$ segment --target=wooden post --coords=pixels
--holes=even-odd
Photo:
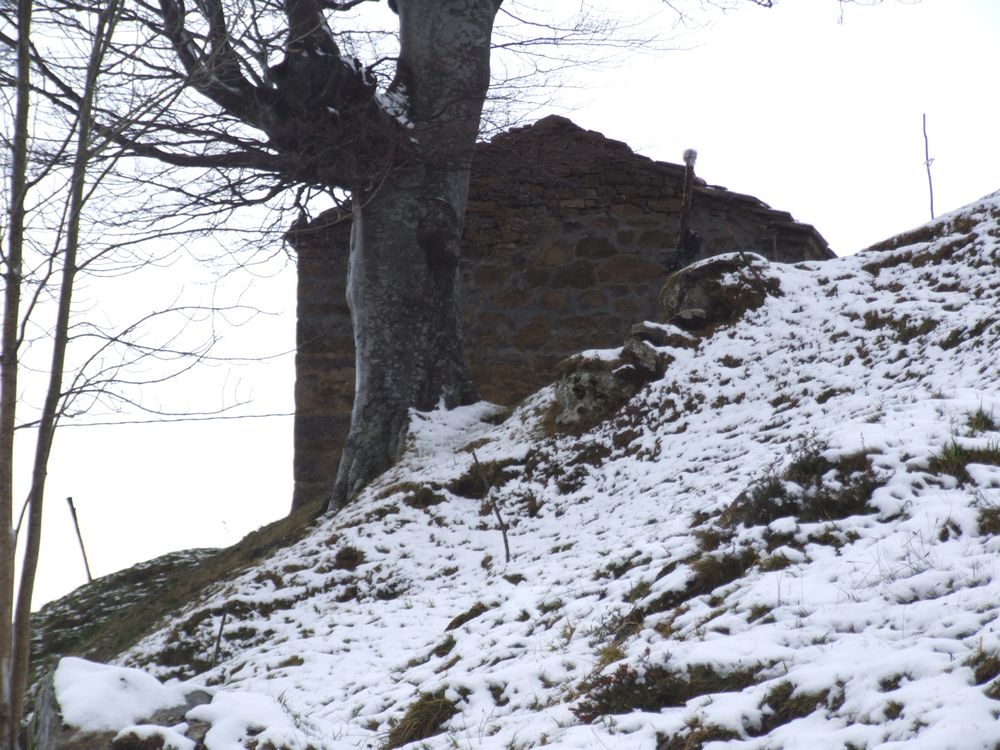
[[[678,234],[676,250],[682,254],[686,248],[688,231],[690,231],[690,219],[693,201],[694,179],[694,167],[697,156],[697,151],[693,149],[686,149],[683,155],[685,167],[683,186],[683,193],[679,235]]]
[[[67,502],[69,506],[73,522],[83,558],[88,583],[91,583],[93,580],[87,556],[84,545],[76,511],[72,497],[67,497]]]
[[[664,263],[668,273],[678,270],[691,263],[697,256],[700,250],[701,238],[699,234],[691,230],[691,217],[695,184],[694,167],[697,156],[697,151],[693,149],[686,149],[683,155],[685,166],[683,181],[683,192],[678,235],[673,253],[667,253]]]

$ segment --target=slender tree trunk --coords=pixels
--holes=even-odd
[[[109,0],[98,16],[87,66],[86,82],[75,127],[70,131],[75,138],[74,159],[70,176],[70,187],[64,219],[65,246],[51,250],[61,256],[61,273],[57,288],[58,300],[55,325],[52,334],[52,350],[48,382],[37,431],[24,537],[24,552],[13,620],[11,658],[6,686],[10,719],[9,748],[19,748],[19,732],[30,668],[30,611],[41,541],[43,500],[49,460],[61,403],[73,295],[76,279],[81,224],[87,196],[87,175],[92,156],[92,110],[102,62],[121,7],[121,0]]]
[[[13,639],[12,617],[15,574],[16,536],[14,530],[13,459],[16,412],[20,303],[27,175],[29,112],[29,36],[32,14],[32,0],[18,0],[17,77],[12,156],[10,176],[8,242],[4,280],[4,312],[0,353],[0,742],[13,749],[16,745],[19,725],[19,716],[12,705]]]
[[[418,157],[389,173],[375,188],[355,192],[347,292],[354,328],[357,368],[355,400],[349,430],[328,509],[339,510],[358,491],[393,464],[404,446],[411,409],[453,408],[477,398],[463,357],[458,276],[462,224],[465,213],[472,153],[488,83],[490,38],[499,0],[398,0],[401,48],[395,89],[406,97]]]

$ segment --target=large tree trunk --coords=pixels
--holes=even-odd
[[[355,400],[349,430],[328,509],[337,510],[369,482],[391,466],[403,448],[412,409],[450,408],[476,399],[462,352],[458,275],[462,223],[466,205],[471,158],[489,78],[489,54],[492,25],[500,0],[398,0],[401,49],[394,89],[406,97],[416,153],[372,188],[355,191],[347,292],[354,328],[357,368]]]

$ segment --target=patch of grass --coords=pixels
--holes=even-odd
[[[1000,442],[989,442],[985,448],[966,448],[954,440],[941,448],[940,452],[931,458],[927,467],[928,472],[932,474],[947,474],[956,478],[960,484],[966,484],[972,481],[967,469],[968,464],[973,463],[1000,466]]]
[[[370,593],[375,600],[382,601],[391,601],[400,597],[406,592],[407,588],[402,582],[389,580],[381,582],[372,589]]]
[[[890,692],[899,688],[902,683],[903,679],[909,679],[909,675],[903,673],[899,673],[886,678],[881,679],[879,682],[879,687],[882,692]]]
[[[693,530],[692,534],[698,541],[699,550],[703,552],[714,552],[732,540],[733,534],[731,529],[713,525],[704,525],[699,528]]]
[[[960,526],[953,520],[949,518],[941,522],[937,535],[938,540],[942,542],[946,542],[953,538],[957,538],[961,536],[962,530]]]
[[[740,735],[733,730],[712,724],[703,724],[696,720],[689,725],[684,733],[669,736],[664,734],[658,734],[656,738],[657,742],[655,750],[702,750],[707,743],[740,739]]]
[[[723,366],[732,369],[742,366],[744,360],[726,353],[718,362]]]
[[[770,615],[773,609],[773,605],[755,604],[750,609],[747,615],[747,621],[751,623],[761,620]]]
[[[650,557],[644,557],[638,552],[634,552],[631,556],[624,560],[612,561],[593,574],[594,580],[610,578],[616,580],[620,578],[628,571],[639,565],[650,563]]]
[[[760,570],[767,572],[771,572],[785,569],[791,565],[793,561],[781,554],[775,554],[763,559],[760,564]]]
[[[751,734],[755,736],[765,736],[776,728],[808,715],[821,708],[828,708],[832,692],[828,690],[810,693],[796,690],[793,684],[784,680],[771,688],[760,705],[765,714],[762,718],[760,727]]]
[[[816,403],[821,405],[840,394],[849,393],[850,389],[842,388],[831,387],[831,388],[826,389],[816,396]]]
[[[989,504],[991,505],[983,505],[978,509],[977,522],[978,530],[980,534],[985,534],[996,535],[1000,534],[1000,506]]]
[[[429,486],[418,486],[411,491],[403,498],[402,502],[409,507],[422,510],[426,510],[445,501],[444,496],[434,490],[437,488]]]
[[[477,602],[468,610],[458,615],[450,621],[445,628],[445,632],[449,632],[458,628],[488,611],[491,608],[481,602]]]
[[[276,589],[281,589],[284,585],[282,578],[276,573],[272,571],[263,571],[253,578],[255,583],[262,584],[269,581]]]
[[[641,674],[626,663],[609,675],[598,675],[587,682],[585,699],[571,709],[581,722],[590,723],[603,716],[629,713],[636,710],[657,711],[663,708],[683,706],[687,701],[699,696],[718,693],[739,691],[756,683],[756,668],[745,668],[723,673],[712,665],[692,665],[688,670],[677,672],[660,666],[646,667]]]
[[[780,393],[779,395],[769,401],[770,405],[777,410],[782,410],[781,406],[790,408],[798,405],[798,399],[790,394],[786,393]]]
[[[650,581],[643,580],[634,585],[631,589],[625,596],[625,600],[631,603],[635,603],[649,594],[652,585]]]
[[[513,470],[513,467],[518,466],[522,463],[522,459],[508,459],[479,463],[473,463],[466,473],[452,481],[447,487],[448,491],[456,495],[470,499],[484,499],[492,488],[501,486],[517,476],[519,472]]]
[[[617,662],[625,658],[626,654],[617,644],[611,644],[605,646],[599,650],[594,670],[597,674],[610,664]]]
[[[891,721],[897,719],[902,715],[904,708],[903,704],[895,701],[891,701],[886,704],[883,710],[883,713],[886,719]]]
[[[780,474],[770,471],[739,495],[729,507],[720,515],[719,522],[723,527],[752,526],[766,525],[780,518],[795,517],[805,523],[837,520],[858,514],[875,512],[868,502],[875,490],[885,484],[887,477],[876,470],[865,452],[856,452],[831,461],[824,457],[824,446],[810,442],[802,445],[789,465]]]
[[[498,684],[494,683],[489,685],[489,691],[494,702],[494,704],[501,707],[509,704],[510,698],[505,695],[506,685]]]
[[[894,331],[900,343],[908,343],[915,338],[926,335],[935,329],[940,324],[935,319],[928,318],[912,323],[910,317],[906,315],[896,318],[890,315],[882,316],[872,311],[864,314],[865,330],[876,330],[882,328],[888,328]]]
[[[949,350],[956,347],[965,341],[977,339],[993,324],[998,320],[995,318],[987,318],[969,328],[960,328],[954,329],[943,339],[938,342],[938,346],[945,350]]]
[[[716,589],[732,582],[745,575],[759,560],[757,553],[753,549],[744,548],[740,550],[732,550],[720,555],[710,554],[700,556],[689,563],[692,574],[684,588],[665,592],[643,606],[634,608],[622,618],[615,633],[616,641],[638,632],[646,618],[651,615],[673,610],[692,597],[709,594]]]
[[[159,666],[174,668],[172,675],[181,675],[185,676],[201,674],[212,668],[212,660],[205,657],[209,652],[210,644],[192,638],[185,640],[174,639],[172,633],[167,644],[159,649],[156,656]]]
[[[426,739],[441,733],[445,723],[458,713],[458,704],[446,698],[444,689],[431,693],[421,693],[415,702],[410,705],[402,718],[391,727],[382,746],[382,750],[391,750],[416,741]]]
[[[356,600],[359,598],[360,592],[356,585],[350,585],[345,587],[334,599],[339,603],[345,603],[349,601]]]
[[[994,418],[992,411],[988,414],[980,407],[977,411],[969,414],[966,422],[967,426],[973,434],[984,432],[998,431],[1000,428]]]
[[[712,555],[701,557],[692,563],[691,568],[694,574],[687,587],[688,597],[707,594],[740,578],[760,560],[755,550],[748,548],[718,556]]]
[[[448,635],[431,651],[432,656],[442,658],[450,653],[456,644],[454,636]]]
[[[975,685],[983,685],[993,680],[1000,675],[1000,654],[993,651],[989,651],[985,650],[980,647],[963,663],[972,669]]]
[[[538,606],[538,610],[540,614],[545,615],[562,609],[565,605],[562,599],[558,598],[541,603]]]
[[[399,506],[393,502],[389,504],[379,506],[368,512],[359,523],[355,523],[351,525],[360,525],[360,523],[369,523],[382,520],[387,517],[399,514]]]
[[[566,462],[566,465],[573,466],[582,464],[597,467],[601,466],[606,459],[612,454],[612,448],[602,443],[595,441],[591,441],[583,444],[578,444],[576,453]]]
[[[994,681],[985,688],[984,693],[987,697],[993,700],[1000,701],[1000,681]]]
[[[831,524],[823,527],[821,531],[809,534],[807,538],[807,542],[832,547],[838,549],[850,543],[857,541],[860,537],[857,531],[853,529],[846,531],[841,531]]]
[[[333,565],[333,569],[352,571],[356,570],[365,560],[365,555],[363,551],[350,545],[346,545],[338,549],[334,557]]]

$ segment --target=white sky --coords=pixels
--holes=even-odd
[[[915,5],[890,0],[877,7],[846,7],[842,24],[836,0],[783,0],[775,10],[748,8],[716,19],[712,29],[685,35],[680,43],[695,49],[626,58],[618,67],[573,76],[577,86],[558,93],[562,113],[653,158],[676,162],[685,148],[698,148],[697,174],[710,182],[753,195],[816,226],[839,254],[846,254],[929,219],[921,114],[927,113],[937,214],[944,213],[1000,188],[1000,107],[994,78],[1000,66],[1000,3],[995,0],[927,0]],[[64,497],[74,496],[94,574],[99,576],[175,549],[228,544],[288,511],[291,493],[292,419],[286,417],[255,420],[62,429],[57,437],[49,476],[46,519],[36,604],[60,596],[86,581]],[[252,290],[261,307],[282,314],[243,330],[244,341],[267,342],[267,352],[287,350],[294,344],[294,275],[290,271],[273,278],[254,279]],[[238,370],[241,392],[254,394],[247,413],[291,412],[293,364],[290,356]],[[673,34],[664,16],[664,36]]]

